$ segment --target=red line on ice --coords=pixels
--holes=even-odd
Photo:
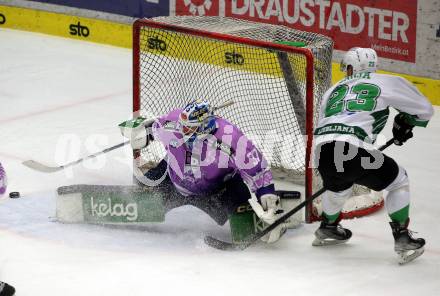
[[[92,102],[102,100],[113,98],[113,97],[129,93],[129,91],[121,91],[115,93],[94,97],[84,100],[62,105],[57,106],[46,109],[41,110],[28,113],[15,116],[8,118],[2,119],[0,120],[0,124],[8,122],[15,121],[21,119],[26,119],[30,117],[37,116],[43,114],[61,110]]]

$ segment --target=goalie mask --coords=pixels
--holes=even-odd
[[[363,48],[355,47],[346,52],[341,62],[340,69],[342,72],[346,72],[349,65],[353,66],[353,75],[361,72],[374,72],[377,70],[377,66],[378,62],[377,55],[375,50],[370,48]]]
[[[198,100],[190,103],[184,108],[179,117],[179,121],[182,133],[185,141],[191,145],[197,138],[204,138],[215,130],[216,126],[216,119],[214,114],[210,105],[207,101]]]

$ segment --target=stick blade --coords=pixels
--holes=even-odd
[[[242,245],[228,242],[222,241],[210,236],[206,236],[204,239],[204,241],[208,246],[221,250],[243,250]]]
[[[51,173],[59,171],[63,169],[65,167],[61,166],[53,167],[45,165],[36,161],[32,160],[25,160],[27,161],[23,161],[22,164],[27,167],[37,171],[47,173]]]

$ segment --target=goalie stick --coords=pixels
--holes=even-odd
[[[66,168],[80,163],[87,159],[93,158],[124,146],[131,142],[127,141],[105,149],[101,151],[96,153],[66,164],[58,166],[50,166],[46,165],[34,160],[27,160],[22,162],[22,164],[34,170],[41,172],[48,173],[52,173],[57,172]],[[233,100],[228,100],[220,105],[213,107],[213,112],[232,105],[236,102]]]
[[[66,164],[58,166],[48,166],[34,160],[27,160],[22,162],[22,164],[32,169],[42,172],[47,173],[51,173],[59,171],[71,166],[78,164],[87,159],[93,158],[124,146],[130,143],[127,141],[105,149],[101,151],[96,153]]]
[[[228,107],[234,104],[235,102],[235,101],[231,99],[227,101],[226,101],[220,105],[218,106],[213,107],[213,112],[223,108]]]
[[[281,217],[262,231],[251,236],[249,241],[242,243],[238,243],[228,242],[220,240],[208,235],[204,238],[204,242],[208,245],[214,248],[221,250],[243,250],[254,244],[264,236],[273,230],[282,223],[286,221],[289,217],[293,215],[322,194],[327,190],[325,188],[321,188],[309,198],[306,199],[297,206],[291,210],[286,213]],[[392,138],[377,150],[382,151],[394,143],[394,138]]]

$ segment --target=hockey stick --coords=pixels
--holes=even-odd
[[[204,240],[206,244],[217,249],[224,250],[243,250],[247,248],[252,245],[259,240],[264,236],[273,230],[278,226],[286,221],[289,217],[293,215],[300,210],[309,203],[314,200],[327,190],[325,188],[321,188],[310,197],[311,198],[306,199],[297,206],[285,214],[272,224],[270,225],[262,231],[251,236],[248,242],[241,243],[225,242],[210,236],[205,236]],[[377,150],[382,151],[394,143],[394,138],[392,138]]]
[[[228,107],[234,104],[235,102],[235,101],[231,99],[231,100],[226,101],[220,105],[218,106],[213,107],[213,111],[212,109],[213,112],[223,108]]]
[[[51,173],[59,171],[71,166],[78,164],[87,159],[93,158],[124,146],[130,143],[129,141],[125,141],[127,142],[120,143],[114,146],[105,149],[101,151],[96,153],[77,160],[60,166],[48,166],[34,160],[27,160],[21,163],[24,165],[32,169],[42,172],[47,173]]]
[[[93,158],[100,155],[119,148],[125,146],[131,142],[127,141],[105,149],[99,152],[85,157],[69,163],[59,166],[48,166],[34,160],[25,160],[22,164],[32,169],[42,172],[47,173],[51,173],[59,171],[82,162],[87,159]],[[212,111],[216,111],[223,108],[233,105],[236,102],[233,100],[228,100],[220,105],[213,107]]]

